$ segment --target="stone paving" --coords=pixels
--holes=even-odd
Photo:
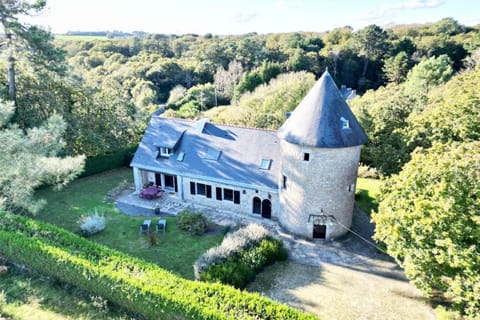
[[[308,240],[285,232],[275,221],[251,215],[240,214],[233,212],[222,211],[215,208],[182,202],[173,194],[163,193],[161,197],[150,200],[141,199],[131,185],[116,198],[115,204],[118,209],[126,214],[140,216],[173,216],[186,209],[201,213],[219,225],[232,227],[254,223],[261,224],[270,230],[272,234],[283,240],[284,244],[288,251],[290,260],[299,263],[314,266],[320,266],[324,263],[339,265],[380,274],[394,278],[404,278],[400,268],[387,256],[379,253],[374,246],[371,238],[374,229],[369,217],[359,209],[355,208],[353,219],[352,231],[342,238],[335,241],[315,240]]]

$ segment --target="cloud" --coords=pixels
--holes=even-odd
[[[233,17],[233,21],[237,23],[243,24],[244,23],[248,23],[255,19],[255,18],[259,16],[259,14],[257,13],[249,12],[251,13],[245,12],[237,12]]]
[[[430,8],[435,8],[441,6],[446,2],[443,0],[403,0],[405,1],[394,2],[396,3],[387,4],[380,6],[377,10],[372,10],[361,15],[361,18],[368,20],[384,18],[392,15],[395,11],[406,10],[412,10]]]

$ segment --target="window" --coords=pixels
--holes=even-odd
[[[206,185],[206,197],[208,198],[212,198],[212,189],[210,185]]]
[[[282,177],[283,178],[282,181],[282,186],[285,190],[287,187],[287,178],[284,174]]]
[[[308,153],[304,153],[304,157],[303,160],[307,162],[310,160],[310,154]]]
[[[180,151],[177,157],[177,161],[181,162],[183,161],[185,156],[185,152],[181,151],[181,153]]]
[[[195,189],[195,184],[194,182],[190,182],[190,192],[193,196],[194,195],[196,194]]]
[[[206,156],[205,154],[205,159],[210,160],[218,161],[217,160],[219,159],[221,152],[217,150],[209,148],[207,151]]]
[[[205,184],[197,183],[196,186],[196,191],[198,195],[201,195],[205,196],[206,194],[206,186]]]
[[[260,169],[266,170],[270,170],[271,165],[272,161],[271,159],[263,159],[261,160]]]
[[[225,188],[223,189],[224,193],[223,191],[223,196],[224,200],[228,201],[232,201],[234,200],[233,197],[233,191],[234,190]]]
[[[238,191],[234,191],[234,203],[236,204],[240,204],[240,192]]]
[[[355,184],[350,184],[348,187],[348,192],[353,192],[355,189]]]
[[[216,187],[216,199],[220,201],[222,200],[222,188],[218,187]]]
[[[166,147],[160,147],[159,150],[159,155],[162,157],[170,157],[171,153],[171,149]]]
[[[342,124],[342,129],[349,129],[350,127],[349,122],[350,121],[344,118],[345,117],[341,117],[340,120]]]
[[[206,196],[207,198],[211,198],[212,196],[212,189],[211,185],[208,185],[201,183],[190,182],[190,193],[193,195],[197,194],[198,195]]]

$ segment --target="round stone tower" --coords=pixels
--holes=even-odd
[[[281,148],[281,165],[279,181],[279,198],[280,202],[279,223],[290,232],[308,238],[335,239],[345,234],[351,226],[357,175],[361,146],[367,141],[367,137],[327,70],[309,92],[278,131]]]

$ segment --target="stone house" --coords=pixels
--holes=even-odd
[[[132,161],[136,191],[140,192],[146,184],[157,184],[183,201],[275,220],[289,232],[308,238],[334,239],[346,233],[351,225],[357,173],[361,147],[368,139],[328,72],[325,72],[281,127],[278,131],[265,130],[214,124],[205,119],[191,121],[153,116]]]

